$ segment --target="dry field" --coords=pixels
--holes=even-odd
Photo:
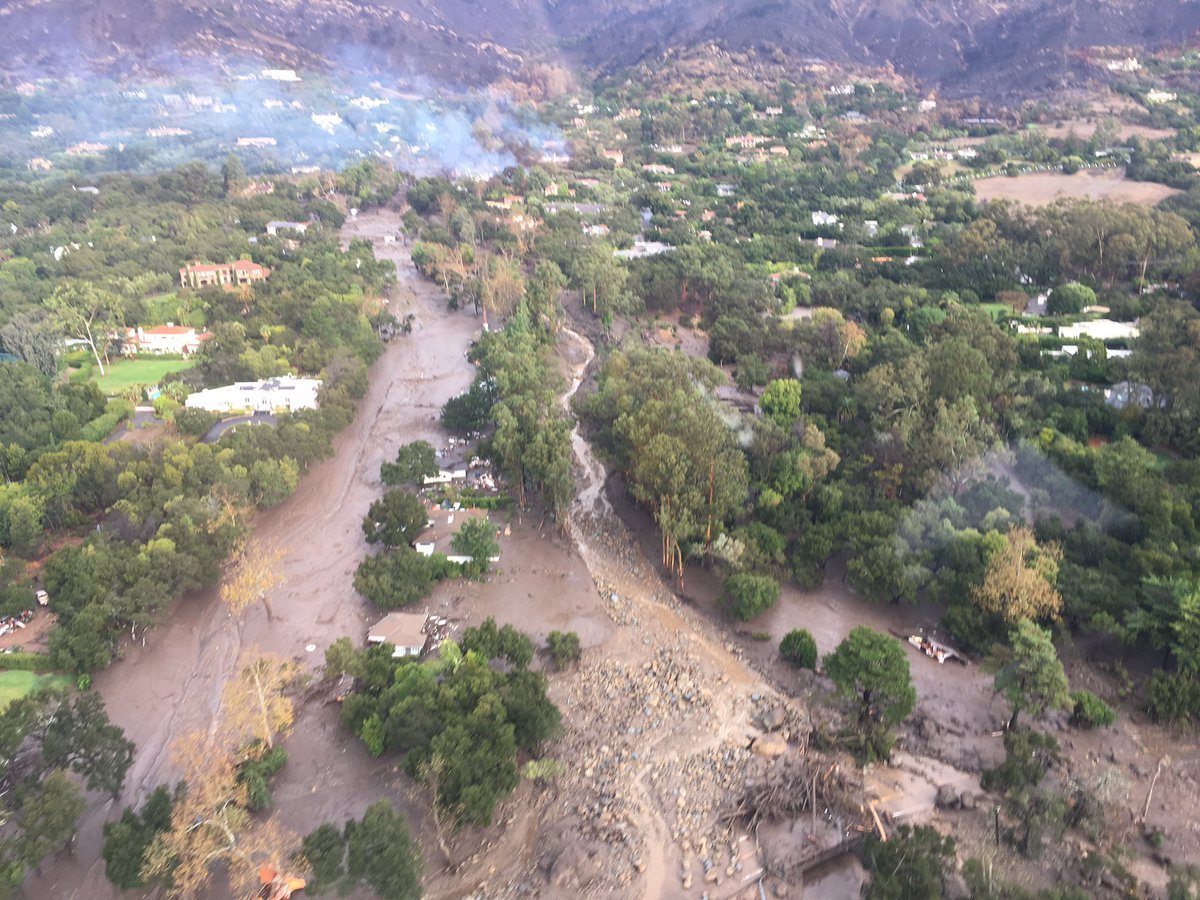
[[[1085,140],[1091,137],[1097,126],[1099,119],[1091,121],[1080,119],[1073,119],[1054,125],[1037,125],[1048,137],[1058,139],[1066,138],[1072,134],[1076,137]],[[1159,140],[1175,136],[1174,129],[1163,129],[1133,124],[1120,123],[1119,138],[1124,142],[1135,136],[1143,137],[1149,140]]]
[[[1152,206],[1180,191],[1157,183],[1133,181],[1127,178],[1122,170],[1083,170],[1073,175],[1058,173],[1030,173],[1014,177],[998,176],[973,181],[977,197],[982,201],[999,200],[1017,201],[1035,206],[1047,205],[1061,198],[1075,198],[1110,199],[1120,202],[1130,202]]]

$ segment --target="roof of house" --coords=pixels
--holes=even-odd
[[[195,331],[194,327],[174,325],[160,325],[141,329],[143,334],[154,335],[184,335],[193,333]]]
[[[180,271],[186,271],[194,273],[213,272],[232,268],[233,270],[240,271],[260,269],[266,268],[250,260],[242,259],[232,263],[215,264],[203,263],[195,263],[182,267]]]
[[[426,613],[393,612],[378,622],[369,629],[367,639],[371,642],[386,642],[398,647],[423,646],[426,640],[424,629],[427,618]]]

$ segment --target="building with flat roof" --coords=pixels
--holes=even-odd
[[[281,376],[254,382],[241,382],[230,385],[199,391],[189,395],[185,402],[186,407],[204,409],[214,413],[295,411],[301,409],[316,409],[318,405],[318,394],[322,384],[322,380]]]

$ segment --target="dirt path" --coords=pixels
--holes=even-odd
[[[379,466],[403,441],[440,438],[436,412],[447,399],[468,386],[474,374],[464,352],[479,330],[479,321],[469,314],[448,314],[436,288],[417,276],[403,243],[383,243],[382,236],[400,229],[397,215],[377,211],[349,220],[342,236],[375,239],[377,255],[397,262],[399,287],[392,311],[416,315],[415,333],[394,342],[371,369],[369,388],[354,422],[335,441],[335,456],[306,473],[295,496],[257,519],[256,533],[285,547],[284,582],[272,599],[277,621],[268,623],[262,609],[251,609],[241,630],[230,620],[213,589],[183,598],[173,611],[169,623],[149,634],[145,644],[128,648],[123,659],[95,679],[112,718],[138,746],[137,754],[121,798],[94,800],[81,821],[74,856],[51,861],[25,885],[26,897],[89,900],[116,896],[99,859],[102,824],[158,785],[176,778],[168,759],[171,742],[192,730],[211,728],[219,708],[221,691],[243,649],[255,646],[297,658],[314,671],[322,665],[324,648],[341,635],[361,636],[372,613],[352,589],[352,573],[367,549],[360,530],[361,516],[380,490]],[[374,761],[338,725],[336,709],[310,705],[300,708],[293,736],[286,743],[291,759],[276,783],[276,809],[284,823],[303,833],[322,822],[360,814],[387,781],[385,764]]]

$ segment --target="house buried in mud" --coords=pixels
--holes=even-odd
[[[389,644],[394,645],[393,658],[419,657],[424,651],[429,640],[429,636],[426,632],[427,615],[423,613],[394,612],[383,618],[367,631],[367,644]]]

